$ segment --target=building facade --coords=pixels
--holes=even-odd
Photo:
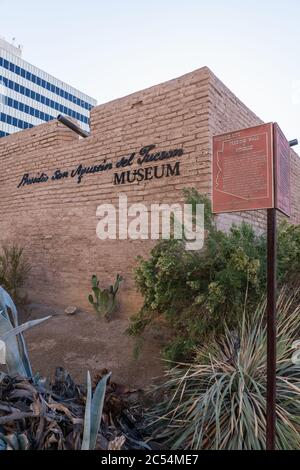
[[[133,340],[123,333],[128,326],[128,318],[140,308],[142,300],[136,289],[133,272],[139,254],[147,258],[156,241],[149,238],[101,240],[97,235],[99,216],[96,209],[102,204],[111,204],[117,207],[120,193],[127,194],[128,206],[138,202],[144,205],[184,203],[183,188],[194,187],[198,192],[210,196],[212,188],[212,136],[262,124],[261,120],[230,91],[208,68],[204,67],[183,76],[93,108],[91,112],[91,133],[84,140],[56,120],[16,134],[0,139],[0,244],[6,242],[21,245],[32,267],[25,290],[30,300],[38,304],[55,305],[63,309],[68,305],[75,305],[87,313],[68,317],[61,315],[47,323],[46,334],[41,340],[41,329],[29,331],[30,343],[37,351],[35,367],[46,375],[52,374],[54,365],[60,364],[84,380],[87,365],[92,372],[105,366],[112,370],[115,379],[139,386],[143,385],[150,377],[159,375],[159,332],[146,341],[138,362],[132,361]],[[119,308],[114,314],[112,322],[97,321],[88,302],[92,275],[97,274],[102,286],[108,286],[114,282],[117,272],[125,279],[118,293]],[[222,214],[216,217],[219,227],[226,230],[235,222],[247,221],[260,231],[266,230],[266,210]],[[298,155],[291,149],[291,223],[300,223],[300,160]],[[145,161],[145,147],[149,150],[148,154],[156,154],[156,161]],[[49,361],[37,362],[46,355]],[[168,155],[168,161],[159,158]]]
[[[79,91],[22,59],[22,50],[0,38],[0,137],[6,136],[21,130],[27,129],[45,122],[55,119],[59,114],[63,114],[76,120],[83,130],[89,131],[89,117],[91,109],[96,105],[96,100]]]

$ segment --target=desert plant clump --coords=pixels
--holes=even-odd
[[[20,289],[23,288],[25,282],[31,269],[31,265],[27,261],[24,252],[24,248],[20,246],[4,244],[0,252],[0,284],[12,297],[15,303],[20,304],[24,304],[25,298],[20,295]]]
[[[283,220],[279,225],[277,245],[277,262],[278,266],[277,271],[278,279],[279,283],[287,283],[295,285],[299,285],[300,277],[300,225],[295,225]]]
[[[89,376],[87,386],[76,384],[66,370],[58,366],[53,381],[37,376],[28,378],[0,373],[0,450],[105,450],[110,449],[114,450],[127,449],[150,450],[151,446],[143,436],[142,431],[144,424],[142,407],[138,408],[136,402],[138,398],[137,392],[122,385],[109,380],[110,373],[106,370],[101,371],[92,382]]]
[[[144,300],[142,308],[132,316],[127,332],[138,340],[139,345],[146,329],[163,324],[171,331],[162,352],[165,358],[172,361],[192,359],[196,347],[224,332],[225,321],[228,328],[235,329],[243,312],[244,299],[247,291],[248,305],[257,306],[266,289],[266,234],[256,234],[252,226],[243,222],[239,226],[233,225],[227,233],[218,229],[212,213],[210,200],[193,189],[185,190],[186,202],[192,204],[204,204],[205,226],[206,237],[203,249],[199,251],[186,251],[184,241],[172,239],[159,241],[152,250],[148,258],[139,257],[135,275],[136,285]],[[278,286],[285,284],[298,285],[300,268],[300,226],[293,226],[284,221],[278,227]]]
[[[204,248],[199,251],[186,251],[184,241],[172,239],[160,241],[153,249],[148,259],[140,258],[135,273],[136,284],[145,301],[139,312],[132,316],[128,332],[132,336],[139,338],[148,327],[163,323],[173,332],[171,340],[167,342],[163,351],[164,357],[171,360],[179,360],[190,358],[194,347],[216,334],[223,332],[225,319],[229,327],[235,327],[240,316],[246,289],[250,303],[256,304],[264,291],[265,269],[265,238],[256,234],[251,226],[243,223],[238,227],[233,225],[228,234],[218,230],[211,212],[211,205],[209,199],[190,189],[186,193],[186,202],[193,204],[204,204],[206,238]]]
[[[266,303],[262,302],[256,309],[245,312],[236,331],[227,330],[219,339],[198,349],[193,364],[178,364],[167,370],[163,383],[151,392],[165,397],[153,407],[148,416],[149,424],[155,439],[161,440],[172,449],[205,449],[256,450],[265,449],[266,423],[266,330],[265,318]],[[300,450],[300,362],[292,360],[294,344],[299,337],[300,325],[300,307],[297,300],[300,292],[291,292],[286,288],[282,288],[277,304],[278,314],[277,362],[276,445],[278,449]]]
[[[92,277],[92,288],[93,294],[89,295],[88,299],[90,303],[94,308],[94,309],[99,316],[103,316],[108,322],[111,318],[111,315],[116,307],[117,298],[117,294],[121,283],[123,282],[123,278],[118,273],[116,277],[115,283],[108,288],[100,288],[100,282],[95,274]]]
[[[7,372],[0,372],[0,450],[57,449],[92,450],[96,448],[105,449],[150,449],[138,429],[137,420],[142,418],[142,414],[130,411],[132,394],[135,396],[134,402],[136,411],[136,393],[123,386],[109,381],[111,373],[106,370],[101,371],[92,383],[90,373],[87,373],[87,387],[76,385],[69,374],[63,368],[57,367],[54,382],[33,373],[26,348],[23,332],[49,319],[49,317],[33,320],[19,326],[17,309],[10,295],[0,286],[0,363],[6,366]]]

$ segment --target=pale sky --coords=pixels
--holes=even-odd
[[[179,76],[206,65],[248,106],[265,121],[277,121],[289,139],[300,137],[300,0],[262,0],[258,1],[226,0],[62,0],[43,1],[39,0],[0,0],[0,35],[11,41],[14,36],[17,43],[24,45],[23,58],[29,62],[97,99],[99,104]]]

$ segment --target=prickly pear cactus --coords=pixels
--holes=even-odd
[[[92,277],[92,288],[93,294],[89,295],[88,299],[90,303],[94,308],[96,312],[99,316],[103,316],[109,321],[114,310],[116,306],[116,298],[121,282],[122,284],[123,278],[117,273],[116,279],[113,285],[108,288],[100,288],[100,282],[95,274]]]

